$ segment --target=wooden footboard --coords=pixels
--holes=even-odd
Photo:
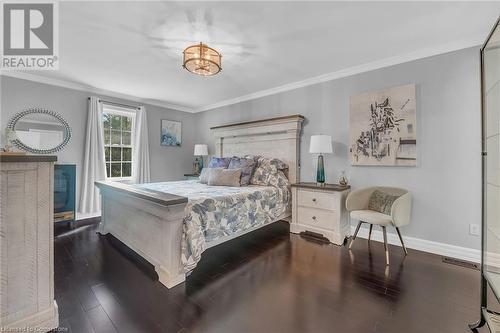
[[[188,200],[184,197],[146,190],[139,190],[126,184],[107,182],[95,182],[100,189],[102,200],[102,216],[98,231],[102,234],[110,233],[136,252],[153,265],[161,283],[170,288],[185,281],[185,274],[182,270],[181,263],[181,248],[182,226],[184,215],[184,210]]]
[[[181,265],[181,246],[185,209],[188,198],[150,190],[140,190],[132,186],[120,183],[108,182],[95,182],[101,191],[102,205],[101,210],[102,216],[98,231],[101,235],[111,234],[154,266],[159,277],[159,281],[168,288],[172,287],[185,281],[186,274]],[[206,248],[212,247],[266,226],[267,224],[259,226],[235,233],[206,244]],[[274,221],[285,220],[292,214],[288,211]]]

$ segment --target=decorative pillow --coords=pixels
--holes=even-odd
[[[242,186],[246,186],[249,185],[253,172],[255,168],[255,162],[253,158],[246,158],[232,157],[230,163],[228,167],[228,169],[241,169],[241,177],[240,182]]]
[[[378,190],[375,190],[371,195],[369,199],[368,208],[370,210],[376,211],[387,215],[391,215],[391,210],[393,202],[400,196],[396,196],[385,193]]]
[[[257,167],[259,162],[259,159],[263,156],[257,155],[245,155],[244,158],[249,159],[253,159],[255,163],[255,167]]]
[[[240,186],[241,170],[239,169],[232,169],[214,168],[209,172],[208,185],[213,186],[229,186],[238,187]]]
[[[217,169],[215,168],[203,168],[200,174],[200,175],[199,179],[200,183],[204,184],[208,184],[209,177],[212,170]]]
[[[268,181],[269,183],[269,185],[277,187],[286,187],[290,186],[290,183],[288,179],[285,175],[283,171],[279,170],[278,169],[278,173],[271,176]]]
[[[283,162],[277,159],[271,159],[263,157],[259,157],[259,163],[257,168],[256,168],[252,177],[250,183],[256,185],[266,185],[264,186],[270,185],[270,177],[274,176],[275,178],[278,172],[287,169],[287,165]],[[286,176],[281,172],[281,173],[286,180]]]
[[[228,168],[231,158],[225,157],[212,157],[209,163],[208,168]]]
[[[258,156],[258,167],[260,167],[262,165],[273,165],[279,170],[283,170],[288,169],[288,165],[284,162],[278,159],[274,158],[269,158],[261,156]]]
[[[288,169],[288,165],[284,162],[278,159],[275,158],[271,159],[270,162],[268,162],[276,166],[278,170],[284,170]]]

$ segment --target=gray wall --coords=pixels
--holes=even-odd
[[[71,127],[73,136],[68,145],[57,154],[59,163],[71,163],[77,165],[77,201],[80,195],[81,167],[84,156],[84,147],[87,116],[88,97],[93,94],[85,92],[8,77],[1,76],[1,100],[0,127],[3,131],[11,117],[16,113],[28,107],[40,107],[49,109],[59,113],[65,118]],[[196,131],[194,130],[196,125],[195,115],[145,104],[148,119],[151,171],[152,181],[179,180],[183,178],[183,174],[192,170],[193,153]],[[168,147],[160,146],[160,119],[166,119],[182,121],[182,147]],[[138,105],[138,103],[97,95],[106,100],[134,105]]]
[[[213,140],[208,127],[227,123],[293,114],[305,115],[301,146],[301,181],[314,181],[316,159],[308,153],[309,139],[312,134],[330,134],[334,141],[334,154],[326,156],[327,181],[335,182],[339,173],[345,169],[353,188],[375,185],[391,185],[409,189],[414,195],[412,223],[402,231],[404,235],[476,249],[480,247],[480,237],[469,235],[469,223],[480,223],[481,209],[480,148],[480,120],[479,49],[472,48],[407,63],[298,89],[201,113],[197,121],[201,137],[198,141],[210,143],[210,153],[214,152]],[[410,83],[417,84],[418,167],[351,167],[348,154],[349,130],[349,97],[355,93],[380,89]]]

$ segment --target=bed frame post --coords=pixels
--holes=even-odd
[[[169,289],[185,281],[185,273],[181,266],[181,245],[183,220],[187,198],[175,196],[174,200],[158,200],[157,202],[138,197],[137,191],[130,187],[113,183],[98,182],[96,186],[100,187],[102,202],[102,216],[98,231],[99,235],[110,233],[154,266],[160,282]]]
[[[105,204],[102,194],[101,196],[101,218],[97,229],[97,233],[101,235],[105,235],[108,234],[108,231],[106,231],[105,224],[106,217],[105,210]]]

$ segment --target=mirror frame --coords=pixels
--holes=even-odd
[[[49,149],[39,149],[27,146],[17,138],[11,142],[20,149],[35,154],[51,154],[59,151],[67,145],[70,140],[72,135],[71,128],[65,119],[59,114],[53,111],[47,109],[39,108],[28,108],[14,115],[10,120],[6,128],[15,132],[15,126],[19,120],[25,116],[32,114],[43,114],[52,116],[58,120],[64,126],[65,130],[63,142],[53,148]]]

